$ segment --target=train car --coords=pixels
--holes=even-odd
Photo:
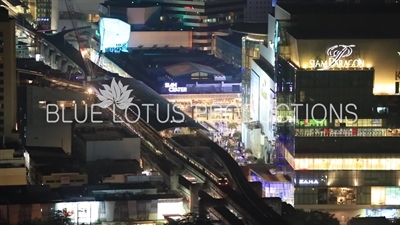
[[[227,186],[229,183],[228,179],[225,177],[220,177],[222,178],[218,178],[218,185],[221,186]]]

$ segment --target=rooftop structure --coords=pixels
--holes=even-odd
[[[205,73],[215,75],[223,75],[218,71],[209,66],[202,65],[197,63],[187,62],[183,62],[181,63],[180,63],[168,66],[165,67],[166,72],[173,77],[185,75],[189,75],[191,74],[200,72],[201,73]]]
[[[242,46],[242,41],[244,40],[242,40],[245,35],[246,34],[234,33],[231,35],[225,36],[221,36],[217,37],[219,38],[234,45],[235,46],[240,48],[241,50]]]
[[[101,177],[105,178],[107,177],[111,177],[112,175],[141,174],[142,170],[138,161],[136,160],[123,159],[119,160],[111,160],[105,159],[103,160],[99,160],[95,162],[95,166],[96,174]],[[107,183],[109,182],[104,182]]]
[[[132,135],[128,133],[124,130],[122,128],[110,126],[97,126],[91,124],[87,126],[81,125],[76,128],[76,134],[86,141],[97,141],[118,140],[122,140],[123,138],[132,137]]]

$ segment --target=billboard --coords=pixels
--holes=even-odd
[[[127,52],[128,48],[128,44],[131,32],[131,26],[128,24],[118,19],[110,18],[102,18],[99,23],[100,43],[100,50],[103,52],[111,52],[116,53],[123,51]]]
[[[260,123],[262,124],[264,133],[267,135],[269,140],[273,140],[274,136],[273,129],[273,110],[275,102],[274,101],[274,86],[275,86],[274,82],[268,74],[267,74],[263,71],[260,75],[260,103],[259,103],[261,107],[260,108]]]
[[[400,47],[399,39],[351,39],[347,40],[327,39],[297,39],[289,49],[293,49],[291,57],[292,63],[303,69],[312,70],[368,70],[373,69],[375,74],[374,79],[373,93],[376,95],[392,95],[396,94],[396,83],[398,78],[400,57],[399,51]]]
[[[259,115],[260,91],[260,79],[259,75],[252,70],[251,73],[250,93],[250,117],[251,117],[253,121],[259,120]]]

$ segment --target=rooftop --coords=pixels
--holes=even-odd
[[[0,186],[0,204],[24,204],[45,203],[68,202],[93,201],[100,201],[105,199],[98,196],[93,197],[92,190],[121,190],[151,187],[149,184],[127,183],[129,184],[102,184],[94,186],[64,187],[52,189],[47,185],[34,185],[12,186]],[[113,201],[118,200],[146,200],[169,199],[177,199],[180,197],[175,194],[154,194],[146,195],[124,195],[123,198],[116,196],[107,196],[107,200]]]
[[[263,69],[263,71],[265,71],[270,78],[270,79],[274,80],[274,71],[273,67],[269,65],[269,64],[266,60],[260,59],[253,59],[253,60],[259,67]]]
[[[219,38],[240,48],[241,50],[242,46],[242,39],[245,35],[246,34],[237,33],[233,33],[233,34],[226,36],[220,36],[216,37]]]
[[[118,140],[122,140],[123,138],[127,138],[134,137],[134,136],[126,132],[126,131],[119,127],[96,127],[88,126],[86,127],[80,127],[76,129],[76,133],[83,139],[86,141],[103,141]]]
[[[99,160],[95,162],[96,171],[96,175],[97,174],[104,176],[110,176],[113,174],[135,174],[140,173],[143,171],[140,166],[139,162],[135,160]]]
[[[370,14],[375,16],[380,15],[387,15],[391,14],[395,15],[399,15],[400,9],[400,4],[391,4],[387,3],[381,4],[353,4],[349,3],[345,4],[329,3],[278,3],[277,7],[279,7],[290,14],[295,15],[368,15]]]
[[[288,176],[281,174],[274,174],[270,171],[273,171],[274,167],[267,164],[251,164],[253,165],[249,165],[252,171],[258,175],[262,178],[267,182],[290,182],[290,178]]]
[[[235,31],[239,33],[250,34],[263,35],[267,35],[268,33],[268,24],[266,23],[248,23],[244,22],[242,23],[235,23],[231,29],[231,30]]]
[[[79,169],[79,168],[72,166],[68,164],[60,164],[60,162],[56,162],[58,163],[47,164],[49,165],[39,166],[35,167],[35,171],[39,172],[42,175],[48,175],[60,173],[78,173],[82,172]]]
[[[56,162],[60,164],[71,164],[73,160],[70,156],[66,154],[62,148],[56,147],[40,147],[28,146],[27,145],[26,150],[29,154],[30,159],[32,159],[37,166],[42,165],[47,165],[52,164]]]
[[[94,193],[97,192],[108,191],[106,192],[113,190],[125,190],[144,189],[152,189],[156,188],[150,183],[148,182],[144,182],[142,183],[109,183],[97,185],[92,185],[87,187],[86,189]]]
[[[179,76],[185,75],[197,72],[202,72],[210,74],[220,74],[222,73],[218,71],[209,66],[199,64],[190,62],[184,62],[176,64],[175,64],[168,66],[165,67],[166,72],[172,76],[174,77]]]
[[[11,142],[7,140],[6,141],[3,146],[3,143],[0,143],[0,150],[5,149],[14,149],[15,151],[22,150],[23,147],[17,142]],[[0,142],[2,141],[0,135]]]
[[[140,116],[142,120],[146,122],[157,131],[160,131],[172,128],[179,127],[188,127],[202,129],[206,129],[199,124],[193,119],[186,115],[182,119],[182,114],[176,112],[177,110],[172,107],[171,103],[161,96],[156,92],[142,82],[132,78],[116,78],[116,82],[121,81],[124,85],[128,85],[128,90],[133,90],[132,94],[134,98],[132,103],[137,105],[140,111]],[[143,104],[154,104],[154,107],[149,107],[149,111]],[[95,88],[100,88],[100,83],[99,83],[94,84]],[[109,85],[111,81],[102,81],[101,83],[105,83]],[[136,108],[130,108],[137,113],[138,113]],[[162,123],[158,121],[163,121],[165,120],[167,121]],[[156,110],[156,106],[158,106],[158,110]],[[175,121],[172,119],[175,118]]]
[[[128,1],[130,2],[112,1],[105,1],[104,3],[100,3],[100,5],[107,6],[114,6],[130,8],[142,8],[149,7],[160,6],[155,3],[149,2],[134,2]]]
[[[80,53],[79,52],[74,46],[65,41],[65,36],[69,33],[73,32],[73,29],[69,29],[71,30],[66,30],[59,32],[56,34],[52,34],[48,35],[44,33],[42,37],[47,41],[56,47],[61,52],[67,57],[74,61],[83,71],[84,69],[84,73],[87,73],[85,64]],[[100,74],[113,76],[116,75],[103,69],[96,65],[95,63],[91,62],[92,65],[96,71],[99,71],[99,75]],[[89,27],[83,27],[81,28],[77,28],[81,30],[87,30],[91,28]]]

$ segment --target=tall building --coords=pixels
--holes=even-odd
[[[398,209],[400,193],[400,173],[398,173],[400,162],[399,148],[400,144],[400,94],[399,90],[400,72],[400,35],[398,31],[400,19],[398,4],[313,4],[277,4],[274,16],[269,15],[269,33],[267,46],[261,53],[268,63],[263,71],[274,71],[275,86],[274,90],[276,102],[275,111],[275,147],[274,158],[278,171],[292,175],[295,187],[294,203],[296,208],[326,210],[337,215],[342,225],[346,223],[350,218],[358,216],[384,216],[390,218],[398,217],[400,213]]]
[[[213,36],[217,31],[228,30],[231,25],[237,22],[242,22],[244,15],[243,9],[244,9],[246,2],[245,0],[231,0],[195,1],[174,1],[152,0],[144,0],[140,3],[148,7],[150,3],[156,6],[161,6],[161,11],[159,19],[159,27],[150,27],[149,29],[157,30],[157,28],[167,30],[178,29],[187,30],[192,30],[193,42],[193,48],[206,51],[211,51],[212,49]],[[104,3],[103,6],[111,9],[111,13],[103,13],[104,16],[112,16],[112,10],[116,13],[122,14],[126,17],[129,17],[129,11],[125,10],[128,8],[136,8],[141,5],[135,2],[121,0],[109,0]]]
[[[64,29],[72,29],[72,25],[66,5],[65,0],[24,0],[28,6],[32,15],[38,26],[38,29],[44,31],[54,31],[58,32]],[[103,1],[99,0],[73,0],[72,3],[75,11],[75,15],[77,22],[78,27],[90,26],[88,23],[94,22],[98,22],[98,6]]]
[[[16,116],[17,92],[16,61],[15,50],[16,46],[15,27],[15,21],[9,18],[8,11],[4,8],[0,7],[0,133],[13,138],[17,138],[18,137],[15,132],[16,122]]]

